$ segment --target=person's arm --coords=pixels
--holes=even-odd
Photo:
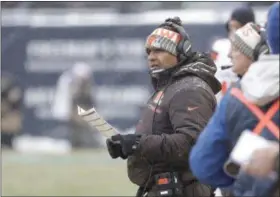
[[[212,114],[215,107],[215,102],[209,93],[205,90],[201,88],[194,89],[185,89],[180,91],[175,94],[170,103],[169,109],[169,113],[170,121],[172,125],[174,134],[149,135],[145,135],[141,137],[140,142],[138,153],[147,159],[152,162],[162,161],[175,163],[177,164],[181,162],[186,165],[188,165],[188,157],[189,153],[197,138],[200,133],[206,125]]]
[[[257,177],[264,177],[269,176],[269,174],[273,171],[279,172],[279,143],[277,142],[268,142],[270,143],[268,147],[258,149],[254,151],[251,158],[247,164],[242,165],[242,170],[251,175]]]
[[[203,130],[191,152],[189,160],[191,169],[194,175],[203,183],[208,184],[215,187],[225,187],[229,186],[233,183],[234,179],[225,174],[223,167],[226,160],[227,160],[230,153],[228,137],[226,129],[226,125],[225,120],[227,103],[230,95],[226,94],[217,108],[213,116],[208,124],[204,130]]]

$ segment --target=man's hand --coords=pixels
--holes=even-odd
[[[249,162],[249,163],[243,166],[242,165],[242,170],[251,175],[259,177],[267,177],[272,172],[275,167],[277,155],[279,154],[279,144],[277,143],[272,143],[271,146],[254,151],[252,158]]]
[[[110,155],[113,159],[120,157],[123,159],[127,159],[127,156],[123,155],[122,150],[121,144],[117,142],[112,141],[110,137],[109,139],[106,140],[106,143],[108,151]]]
[[[133,134],[123,135],[117,134],[106,140],[107,148],[110,155],[113,159],[120,157],[123,159],[125,159],[129,156],[133,154],[138,147],[140,136],[140,135]]]

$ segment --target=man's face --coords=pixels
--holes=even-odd
[[[148,60],[148,64],[150,69],[166,69],[170,68],[174,66],[178,63],[177,57],[168,52],[165,51],[161,49],[153,48],[147,48],[146,51],[147,49]]]
[[[228,24],[229,30],[229,37],[237,30],[243,26],[237,21],[235,20],[230,20]]]
[[[237,74],[242,76],[243,75],[246,73],[249,67],[252,63],[252,59],[242,53],[232,44],[231,43],[231,48],[228,56],[231,60],[233,64],[232,71]]]

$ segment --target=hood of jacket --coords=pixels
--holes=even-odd
[[[157,89],[179,78],[184,77],[190,75],[194,75],[200,78],[206,82],[211,88],[213,90],[214,94],[217,94],[221,89],[221,84],[215,76],[217,69],[216,65],[208,55],[204,53],[198,53],[196,52],[190,60],[184,63],[176,68],[173,69],[171,73],[167,73],[163,76],[160,77],[160,79],[152,79],[152,82],[155,89]]]
[[[181,76],[192,75],[198,76],[200,78],[206,82],[211,88],[215,95],[216,94],[221,90],[221,84],[215,76],[216,71],[216,67],[213,67],[207,64],[197,61],[199,62],[192,63],[182,66],[179,70],[174,73],[173,77],[176,78]]]
[[[252,64],[241,80],[241,88],[243,92],[245,97],[250,101],[260,106],[266,105],[276,99],[279,95],[279,54],[277,55],[264,55],[260,57],[258,61]]]

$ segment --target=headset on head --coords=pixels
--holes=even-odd
[[[259,56],[265,54],[269,54],[269,48],[265,39],[262,35],[261,37],[261,41],[258,43],[253,52],[253,57],[254,59],[252,60],[257,61],[259,57]]]
[[[181,37],[181,39],[178,44],[177,46],[177,50],[178,56],[180,61],[187,59],[191,54],[191,48],[192,48],[189,36],[186,32],[181,24],[176,23],[176,21],[181,23],[181,21],[179,17],[175,17],[173,18],[169,18],[165,20],[165,21],[160,27],[168,26],[173,28],[177,30]]]
[[[260,55],[267,54],[269,54],[269,48],[266,41],[264,33],[264,31],[262,31],[260,26],[259,25],[255,25],[255,29],[257,30],[261,37],[261,39],[259,43],[258,43],[253,51],[253,61],[257,61]]]

